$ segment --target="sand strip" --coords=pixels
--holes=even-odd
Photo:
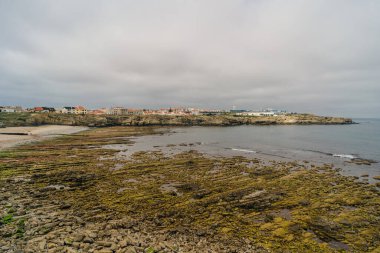
[[[55,137],[61,135],[68,134],[72,134],[89,129],[87,127],[73,126],[48,125],[47,126],[25,127],[16,127],[0,128],[0,150],[36,141],[40,141],[49,138]],[[19,133],[21,135],[15,135],[15,133]],[[11,133],[8,136],[7,133]]]

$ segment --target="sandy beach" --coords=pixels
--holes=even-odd
[[[18,145],[24,144],[36,141],[40,141],[49,138],[55,137],[58,135],[70,134],[89,129],[86,127],[72,126],[46,125],[48,126],[24,127],[12,127],[4,128],[0,129],[0,150],[12,147]],[[28,134],[26,135],[7,135],[6,133],[13,133]]]

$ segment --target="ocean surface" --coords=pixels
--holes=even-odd
[[[213,156],[223,156],[238,155],[273,160],[297,160],[302,161],[306,160],[316,164],[330,163],[337,167],[342,168],[344,174],[356,176],[369,175],[369,181],[373,182],[372,177],[380,174],[380,163],[375,163],[371,165],[357,165],[348,162],[353,158],[371,159],[380,162],[380,119],[353,119],[360,124],[344,125],[319,125],[251,126],[219,127],[190,127],[168,128],[165,134],[138,137],[134,138],[135,144],[127,147],[113,147],[124,151],[120,155],[128,155],[137,151],[160,150],[168,154],[173,154],[188,150],[197,150]],[[360,179],[366,181],[367,176]]]

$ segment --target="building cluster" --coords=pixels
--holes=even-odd
[[[42,106],[24,109],[20,106],[0,106],[0,112],[19,112],[42,113],[50,113],[73,114],[78,114],[85,115],[83,114],[100,115],[161,115],[173,115],[177,116],[194,115],[224,115],[255,116],[276,116],[287,113],[283,110],[266,109],[260,110],[240,110],[236,109],[230,110],[213,110],[193,108],[178,107],[176,108],[148,109],[137,109],[122,107],[101,108],[97,109],[88,109],[83,106],[69,106],[58,108]]]
[[[0,112],[10,112],[8,113],[15,112],[23,112],[23,108],[20,106],[0,106]]]
[[[255,110],[232,110],[230,111],[236,115],[245,116],[257,116],[255,117],[262,116],[277,116],[282,115],[288,113],[284,110],[279,110],[273,109],[267,108],[269,109]]]

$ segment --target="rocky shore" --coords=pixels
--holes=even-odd
[[[286,125],[293,124],[304,125],[319,124],[323,125],[336,124],[353,124],[353,119],[337,117],[326,117],[309,114],[293,114],[268,117],[237,116],[231,115],[207,116],[197,116],[193,115],[185,116],[144,115],[91,115],[58,114],[56,113],[0,113],[0,121],[5,127],[18,126],[49,125],[95,126],[99,127],[112,126],[225,126],[248,125]]]
[[[129,158],[123,157],[118,150],[106,149],[109,145],[132,144],[130,137],[156,133],[152,127],[111,127],[94,129],[0,152],[0,252],[9,252],[183,252],[376,252],[380,250],[380,194],[375,185],[359,182],[353,177],[346,177],[339,174],[337,169],[330,165],[316,166],[308,162],[291,162],[265,161],[241,157],[217,158],[209,157],[195,151],[185,152],[169,156],[160,152],[136,152]]]

